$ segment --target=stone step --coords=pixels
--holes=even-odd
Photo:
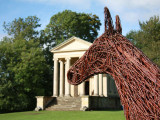
[[[80,102],[81,100],[70,99],[64,100],[57,99],[57,101],[62,102]]]
[[[60,109],[62,110],[63,109],[77,109],[78,110],[82,107],[63,107],[65,108],[61,107],[53,107],[49,108],[46,109]]]
[[[66,101],[61,101],[63,100],[59,101],[60,100],[56,101],[60,103],[61,102],[70,102],[68,103],[77,102],[82,102],[80,101],[71,101],[73,100],[69,101],[70,100]]]
[[[50,103],[46,109],[47,110],[64,111],[63,110],[65,111],[80,110],[81,106],[81,98],[79,97],[73,98],[75,97],[57,97],[54,102],[53,100],[52,103]]]
[[[67,108],[66,110],[65,108],[61,109],[57,108],[59,109],[54,108],[56,109],[45,109],[48,111],[80,111],[80,109],[79,108],[75,109],[72,108],[72,109]]]
[[[55,107],[60,108],[68,108],[77,107],[81,107],[81,105],[70,105],[66,106],[65,104],[65,106],[61,105],[52,105],[54,106],[50,106],[51,109],[52,107],[55,108]],[[49,107],[48,107],[48,108],[49,108]]]
[[[82,106],[78,104],[76,105],[77,104],[73,105],[54,105],[49,107],[77,107]]]
[[[67,103],[65,102],[69,103],[73,103],[82,102],[80,101],[56,101],[54,102],[61,103]]]
[[[53,103],[50,105],[67,105],[65,104],[70,105],[76,105],[82,103],[80,102],[56,102],[58,103]]]
[[[82,106],[50,106],[52,107],[47,107],[50,108],[78,108]]]
[[[48,108],[44,110],[61,110],[59,111],[67,110],[65,111],[70,110],[80,110],[80,107],[76,108]]]

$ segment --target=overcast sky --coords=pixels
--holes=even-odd
[[[8,22],[7,23],[12,21],[16,18],[20,17],[24,18],[28,16],[34,16],[34,15],[40,18],[40,24],[42,24],[41,29],[44,29],[47,24],[48,24],[51,17],[52,16],[57,13],[67,9],[70,10],[77,12],[81,12],[88,13],[96,14],[100,18],[102,25],[98,35],[101,35],[104,31],[104,15],[103,10],[104,12],[104,8],[106,5],[109,9],[111,13],[113,20],[114,24],[115,23],[115,19],[114,19],[116,15],[119,15],[121,20],[122,26],[122,34],[125,35],[131,30],[138,30],[139,26],[138,21],[145,21],[149,19],[151,17],[155,15],[160,15],[160,0],[0,0],[0,39],[3,39],[1,38],[7,34],[3,32],[3,28],[2,26],[4,21]]]

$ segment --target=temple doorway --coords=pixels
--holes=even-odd
[[[89,95],[89,81],[86,81],[85,84],[85,95]]]

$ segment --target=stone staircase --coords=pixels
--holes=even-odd
[[[53,99],[50,104],[49,103],[45,110],[54,111],[77,111],[75,110],[79,111],[81,108],[81,97],[57,97]]]

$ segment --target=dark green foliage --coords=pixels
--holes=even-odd
[[[57,14],[52,16],[50,20],[50,22],[47,26],[44,32],[48,38],[46,42],[46,43],[53,44],[58,44],[69,38],[73,36],[75,36],[88,41],[93,42],[93,40],[97,37],[98,33],[97,31],[101,28],[100,27],[101,24],[98,16],[90,14],[80,13],[73,12],[69,10],[64,10],[66,11],[60,12]]]
[[[151,17],[148,21],[144,22],[139,22],[140,28],[140,30],[138,31],[130,31],[130,33],[128,33],[126,37],[129,39],[139,48],[155,63],[160,66],[160,21],[159,16],[153,16],[155,17]]]
[[[13,38],[9,38],[5,37],[0,43],[0,97],[0,111],[3,112],[17,111],[28,110],[32,110],[34,109],[36,104],[35,97],[35,96],[40,95],[45,95],[45,88],[47,87],[48,81],[47,74],[48,76],[49,67],[46,63],[42,47],[40,47],[40,44],[38,38],[34,35],[38,35],[34,30],[36,27],[30,27],[28,22],[25,21],[21,18],[15,22],[13,22],[6,28],[10,34],[11,32],[13,36]],[[14,27],[20,29],[20,31],[13,31]],[[33,21],[31,19],[30,21],[31,26]],[[22,29],[26,27],[30,28],[30,29]],[[29,17],[27,18],[31,18],[35,19],[35,17]],[[53,91],[49,88],[47,90]],[[39,24],[37,23],[35,22],[35,24]],[[19,22],[24,21],[21,23]],[[18,25],[21,24],[23,25]],[[13,28],[11,27],[14,26]]]

